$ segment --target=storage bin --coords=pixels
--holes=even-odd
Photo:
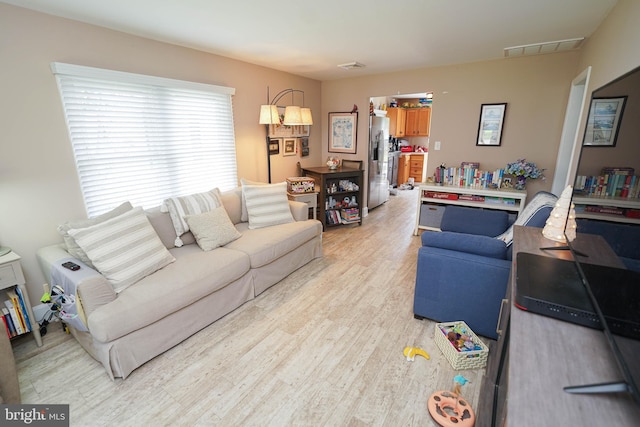
[[[315,182],[313,178],[305,177],[291,177],[286,179],[287,185],[287,191],[291,193],[311,193],[315,191]]]
[[[427,203],[422,203],[420,210],[420,218],[419,225],[422,226],[437,228],[440,228],[441,223],[443,215],[445,210],[445,206]]]
[[[455,321],[457,322],[436,323],[434,337],[436,343],[453,368],[457,370],[468,369],[480,369],[486,366],[488,355],[488,348],[463,321]],[[448,337],[448,332],[459,333],[468,337],[468,341],[474,345],[473,350],[466,350],[462,351],[455,347]]]

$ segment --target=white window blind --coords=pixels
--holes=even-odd
[[[208,191],[216,187],[223,191],[237,186],[237,174],[232,102],[235,89],[231,88],[58,63],[52,63],[52,69],[57,78],[87,213],[91,217],[107,211],[125,201],[146,208],[157,206],[168,197]]]

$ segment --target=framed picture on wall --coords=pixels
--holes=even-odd
[[[583,144],[585,146],[604,146],[611,147],[615,146],[619,129],[627,98],[627,96],[619,96],[621,97],[603,98],[593,98],[591,102]]]
[[[328,151],[330,152],[356,154],[357,146],[357,124],[358,112],[331,112],[329,115],[329,142]]]
[[[500,103],[496,104],[482,104],[481,109],[476,146],[500,146],[507,103]]]
[[[279,150],[280,140],[279,138],[270,138],[269,143],[269,153],[270,155],[274,155],[279,154]]]
[[[283,141],[283,156],[292,156],[296,154],[296,145],[297,139],[295,138],[284,138]]]

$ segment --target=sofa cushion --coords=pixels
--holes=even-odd
[[[94,339],[100,342],[109,342],[155,322],[175,312],[232,283],[247,273],[250,268],[249,257],[244,253],[224,248],[217,248],[211,251],[202,251],[196,244],[169,250],[176,258],[175,262],[142,279],[119,294],[117,299],[106,305],[96,308],[88,317],[89,328]],[[198,316],[197,312],[192,316]]]
[[[243,193],[245,198],[249,219],[249,228],[253,229],[294,222],[289,205],[287,194],[287,185],[285,181],[281,183],[264,185],[243,185]]]
[[[235,189],[227,191],[221,193],[221,198],[222,204],[227,212],[227,213],[233,224],[237,224],[242,222],[242,207],[243,203],[242,198],[242,188],[240,187],[235,188]]]
[[[168,249],[174,248],[177,236],[170,214],[167,212],[161,212],[161,207],[160,206],[145,210],[147,217],[164,245]],[[192,233],[189,231],[180,236],[183,245],[194,244],[195,242],[195,238]]]
[[[495,258],[500,259],[507,259],[507,246],[503,241],[487,236],[443,231],[443,232],[422,233],[422,237],[423,246],[438,248]]]
[[[448,205],[445,210],[440,227],[441,231],[450,231],[460,233],[473,234],[494,237],[505,231],[509,225],[509,217],[507,212],[503,211]]]
[[[77,243],[73,237],[69,234],[69,230],[86,228],[100,223],[112,218],[116,217],[132,209],[133,208],[130,202],[124,202],[119,206],[108,212],[92,218],[65,222],[57,227],[58,232],[62,235],[69,254],[85,263],[87,265],[93,268],[94,266],[89,258],[82,248]]]
[[[208,192],[178,197],[172,197],[164,200],[161,209],[164,212],[169,212],[176,232],[177,237],[174,246],[179,247],[184,244],[180,236],[189,231],[189,227],[183,216],[197,214],[209,211],[222,205],[219,188],[216,188]]]
[[[141,208],[137,207],[121,215],[90,227],[81,229],[70,229],[69,233],[86,253],[98,271],[106,277],[116,292],[120,292],[132,284],[172,262],[174,258],[164,246]]]
[[[217,247],[225,245],[242,236],[234,226],[226,212],[225,207],[221,206],[211,211],[195,215],[186,215],[185,219],[195,237],[198,244],[202,250],[209,251]]]
[[[275,260],[298,248],[303,244],[317,236],[322,234],[322,224],[318,221],[311,220],[309,221],[298,221],[271,227],[255,229],[249,229],[248,223],[241,223],[235,226],[242,233],[242,237],[226,245],[225,248],[241,251],[247,254],[250,258],[252,268],[258,268],[270,263]]]

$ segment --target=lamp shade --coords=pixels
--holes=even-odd
[[[285,114],[283,122],[284,125],[291,126],[302,125],[302,117],[301,108],[297,106],[287,106],[285,109]]]
[[[259,121],[259,124],[280,124],[280,119],[279,114],[276,105],[261,105]]]
[[[313,121],[311,112],[310,108],[301,108],[302,124],[305,125],[313,125]]]

